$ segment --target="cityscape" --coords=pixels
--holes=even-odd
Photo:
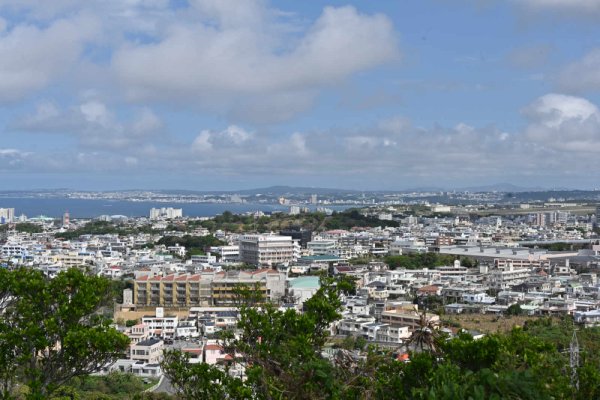
[[[0,0],[0,399],[15,400],[486,400],[600,400],[600,36],[600,0],[307,1],[273,0]]]
[[[424,314],[428,325],[451,338],[460,333],[459,326],[475,338],[503,328],[497,317],[515,315],[519,318],[571,318],[580,330],[600,325],[600,285],[596,271],[600,268],[600,202],[567,200],[549,192],[545,202],[490,204],[490,199],[506,197],[506,193],[479,193],[480,204],[475,204],[473,196],[465,205],[432,204],[425,200],[392,203],[388,200],[339,211],[313,211],[298,204],[320,204],[316,193],[287,205],[287,210],[268,213],[257,211],[236,215],[228,212],[209,217],[188,217],[181,207],[150,208],[145,216],[133,217],[101,215],[90,219],[73,218],[67,211],[61,218],[17,217],[14,208],[0,208],[2,244],[0,262],[7,269],[33,268],[51,280],[75,267],[117,283],[120,291],[112,315],[113,326],[130,340],[129,350],[96,371],[100,376],[118,371],[156,382],[155,391],[176,394],[162,368],[166,351],[181,351],[190,363],[205,363],[244,380],[247,366],[243,360],[233,363],[219,334],[235,331],[240,318],[239,287],[249,287],[278,309],[302,312],[307,301],[319,291],[323,274],[352,281],[353,289],[341,297],[340,318],[327,327],[332,350],[351,339],[391,351],[406,362],[414,348],[413,336],[422,328]],[[290,201],[279,196],[279,204]]]

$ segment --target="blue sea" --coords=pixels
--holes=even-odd
[[[289,207],[276,204],[248,203],[188,203],[144,202],[137,202],[113,200],[94,200],[59,198],[0,198],[0,208],[15,208],[15,217],[24,214],[28,217],[36,217],[42,215],[49,217],[60,218],[67,210],[72,218],[93,218],[103,215],[123,215],[129,217],[137,217],[148,216],[151,208],[171,207],[183,209],[183,215],[191,217],[208,217],[217,215],[227,211],[238,213],[261,211],[268,213],[276,211],[289,211]],[[328,206],[328,208],[338,211],[348,208],[350,206]],[[309,206],[314,211],[314,206]]]

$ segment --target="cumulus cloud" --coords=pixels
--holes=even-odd
[[[215,22],[207,23],[201,18],[192,22],[171,27],[160,41],[149,43],[129,43],[114,54],[112,67],[132,100],[175,100],[191,102],[204,107],[216,106],[228,113],[243,117],[243,110],[249,106],[254,107],[252,114],[259,114],[266,119],[281,119],[282,113],[294,113],[305,109],[319,89],[338,83],[356,73],[396,59],[398,54],[396,35],[391,22],[386,16],[361,14],[353,7],[326,7],[320,17],[299,37],[288,37],[290,45],[281,46],[282,40],[274,40],[270,35],[278,23],[260,1],[249,1],[242,7],[229,1],[196,0],[194,4],[204,18],[210,17]],[[288,107],[273,111],[271,106],[283,101]]]
[[[585,99],[572,96],[557,94],[549,94],[539,98],[530,105],[524,109],[524,114],[530,119],[530,123],[526,130],[527,137],[541,146],[558,150],[582,152],[598,152],[600,148],[600,111],[597,106]]]
[[[78,60],[84,48],[85,43],[98,32],[98,26],[93,19],[85,17],[79,17],[68,20],[57,20],[44,29],[31,25],[18,25],[4,32],[0,32],[0,103],[20,100],[35,91],[45,87],[68,72],[69,68]]]
[[[135,139],[128,138],[130,145],[116,150],[110,147],[82,145],[81,150],[73,154],[45,154],[23,155],[17,150],[7,151],[5,161],[0,150],[0,168],[9,168],[7,160],[12,160],[14,168],[63,172],[75,166],[82,171],[106,172],[117,171],[154,171],[159,174],[171,171],[191,177],[211,176],[242,181],[250,176],[268,181],[275,179],[324,179],[345,186],[363,185],[367,182],[374,187],[400,187],[417,182],[431,184],[460,184],[466,181],[499,181],[527,176],[534,178],[580,177],[600,167],[597,155],[600,148],[600,112],[598,106],[585,99],[561,94],[547,94],[535,100],[521,111],[528,122],[522,130],[511,132],[492,126],[477,127],[463,122],[450,127],[437,125],[426,127],[418,126],[403,116],[393,117],[350,129],[338,128],[289,132],[268,132],[260,129],[250,130],[240,125],[230,125],[220,130],[204,129],[187,142],[173,142],[163,145],[142,147]],[[67,115],[80,115],[74,121],[98,127],[107,140],[116,140],[105,130],[118,125],[132,128],[136,122],[118,122],[108,109],[99,104],[87,103],[85,107],[77,106],[65,111],[49,105],[41,105],[30,128],[42,121],[70,120]],[[150,121],[154,119],[141,115],[136,121]],[[66,129],[64,124],[55,126],[55,130]]]
[[[382,120],[369,125],[350,129],[334,129],[297,132],[287,135],[270,135],[263,132],[250,132],[238,126],[230,126],[220,131],[202,130],[192,143],[191,152],[181,153],[180,162],[189,164],[189,172],[246,176],[251,173],[257,176],[318,176],[324,173],[331,179],[358,182],[363,181],[391,182],[400,179],[428,179],[432,182],[441,179],[465,180],[474,179],[501,179],[507,176],[527,176],[580,174],[592,167],[600,167],[596,154],[600,148],[600,112],[597,106],[585,99],[561,94],[548,94],[537,99],[522,110],[527,120],[527,126],[522,131],[508,132],[493,126],[478,127],[463,123],[450,127],[435,125],[431,127],[417,127],[407,118],[400,116]]]
[[[21,118],[12,124],[11,129],[15,131],[61,134],[68,134],[76,137],[81,147],[92,149],[109,149],[115,151],[122,151],[134,148],[139,150],[139,146],[147,146],[150,140],[160,135],[165,131],[162,121],[150,109],[144,108],[138,110],[134,117],[126,121],[121,121],[104,103],[97,100],[89,100],[66,109],[61,109],[53,103],[43,103],[39,104],[35,113]]]

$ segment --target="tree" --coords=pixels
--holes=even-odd
[[[441,340],[441,335],[436,325],[431,318],[428,318],[426,311],[419,314],[419,318],[418,327],[413,332],[410,338],[406,342],[405,344],[407,348],[411,347],[422,352],[427,351],[434,353],[438,353],[438,347]]]
[[[523,313],[523,311],[520,305],[518,304],[513,304],[507,308],[506,313],[507,315],[514,316],[522,315]]]
[[[231,355],[240,355],[245,366],[247,379],[243,382],[229,378],[227,374],[208,366],[186,366],[184,356],[175,352],[168,355],[163,363],[163,369],[174,384],[183,398],[245,398],[247,392],[253,394],[252,398],[267,399],[275,398],[302,399],[334,398],[340,387],[340,380],[335,378],[336,368],[320,354],[329,334],[329,325],[340,317],[339,290],[331,278],[321,278],[321,287],[313,297],[305,302],[304,313],[299,313],[294,310],[281,311],[277,306],[269,303],[262,303],[259,308],[254,298],[240,289],[241,298],[250,299],[239,303],[240,317],[238,324],[239,336],[223,346]],[[208,397],[201,397],[200,393],[206,393]],[[235,388],[233,394],[228,390]]]
[[[223,346],[226,352],[245,367],[246,380],[230,377],[228,370],[206,365],[187,364],[186,356],[179,353],[167,358],[162,367],[179,391],[179,398],[218,399],[358,399],[362,400],[445,399],[583,399],[598,398],[600,391],[600,375],[597,371],[596,352],[589,351],[600,341],[600,329],[583,329],[579,333],[586,350],[579,369],[579,390],[571,386],[567,354],[562,353],[560,343],[568,343],[572,330],[566,321],[555,327],[551,320],[540,319],[522,329],[516,328],[506,334],[491,334],[477,340],[465,332],[452,339],[439,334],[426,315],[422,314],[419,328],[414,333],[408,362],[397,361],[397,355],[370,345],[358,355],[354,350],[364,346],[355,339],[348,339],[328,358],[321,356],[328,337],[330,323],[340,318],[339,286],[333,279],[323,277],[319,291],[306,302],[303,314],[292,310],[283,311],[266,302],[255,307],[241,304],[237,335],[231,334]],[[547,334],[549,328],[553,331],[549,341]]]
[[[252,399],[251,392],[244,384],[241,379],[232,377],[224,371],[214,366],[203,363],[189,364],[189,354],[185,354],[180,351],[165,351],[162,365],[165,366],[164,372],[181,397],[187,399],[203,400],[222,399],[226,398],[231,399]]]
[[[71,269],[50,280],[37,270],[19,269],[12,271],[0,270],[0,314],[4,315],[0,323],[0,379],[3,384],[4,397],[8,396],[13,383],[17,382],[28,386],[27,399],[45,399],[72,378],[95,372],[118,357],[126,350],[129,339],[110,326],[110,321],[98,312],[101,307],[109,303],[111,291],[110,281],[103,278],[87,275],[78,269]]]

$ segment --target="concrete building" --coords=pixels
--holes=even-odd
[[[183,215],[181,208],[164,207],[162,208],[151,208],[150,211],[149,216],[151,220],[181,218]]]
[[[211,280],[207,279],[201,279],[201,274],[191,275],[186,274],[180,275],[171,274],[164,277],[147,275],[139,276],[134,282],[134,304],[142,306],[179,306],[184,307],[205,305],[209,305],[211,301]]]
[[[140,342],[144,341],[150,338],[150,328],[147,324],[141,323],[131,327],[128,332],[126,332],[127,336],[131,339],[131,343],[136,344]]]
[[[293,240],[298,241],[301,247],[306,249],[308,241],[309,243],[312,239],[312,231],[308,230],[298,227],[294,228],[291,228],[279,231],[279,234],[283,236],[291,236]]]
[[[406,303],[398,304],[391,303],[386,305],[385,309],[381,314],[381,323],[388,324],[394,327],[408,327],[409,331],[411,332],[420,327],[422,315],[415,309],[415,305]],[[440,319],[438,315],[426,313],[426,320],[428,324],[436,326],[440,324]]]
[[[314,240],[307,243],[307,248],[313,253],[311,254],[317,256],[322,255],[336,255],[336,248],[337,242],[334,240]]]
[[[521,284],[527,281],[527,280],[532,274],[532,270],[528,268],[515,268],[511,262],[505,267],[492,270],[489,275],[489,286],[494,289],[499,290],[505,290],[509,289],[513,286]]]
[[[210,252],[218,256],[220,262],[236,262],[240,260],[240,254],[238,245],[229,245],[225,246],[213,246],[210,248]]]
[[[274,266],[278,264],[288,264],[294,260],[294,244],[291,236],[265,235],[245,235],[240,238],[240,261],[257,266]]]
[[[289,281],[288,294],[296,300],[296,302],[299,306],[309,299],[317,292],[320,287],[320,281],[318,276],[308,276],[306,277],[301,277],[295,278]]]
[[[228,271],[217,274],[212,282],[212,304],[216,306],[224,306],[233,304],[238,297],[238,289],[242,286],[259,291],[265,299],[272,301],[277,301],[285,294],[286,278],[285,273],[267,269],[262,269],[253,271]]]
[[[149,275],[139,276],[134,282],[134,303],[139,306],[186,307],[232,304],[236,297],[236,293],[240,286],[246,286],[260,291],[268,300],[277,300],[285,294],[285,273],[267,269],[247,271],[209,272],[194,275],[184,274],[173,274],[162,277]]]
[[[159,337],[167,338],[171,338],[175,337],[176,329],[178,325],[178,316],[165,316],[164,311],[162,307],[156,307],[156,316],[144,316],[142,319],[142,323],[148,326],[150,334]]]
[[[130,348],[130,358],[133,360],[140,361],[151,364],[155,364],[159,363],[162,359],[164,347],[164,342],[159,339],[149,339],[133,344]]]
[[[14,212],[15,214],[14,208],[0,208],[0,224],[9,223],[15,222],[14,221]]]

